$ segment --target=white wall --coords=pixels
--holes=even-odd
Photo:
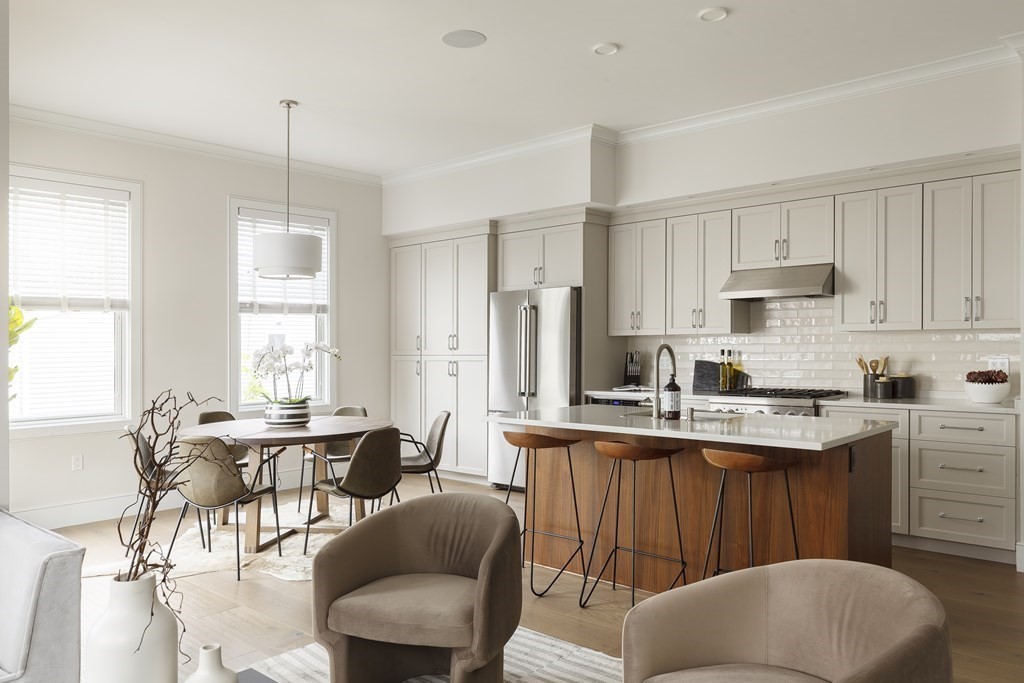
[[[10,132],[11,162],[139,181],[143,182],[142,285],[143,400],[165,390],[228,398],[228,196],[233,196],[283,202],[285,169],[166,148],[21,122],[12,122]],[[292,203],[337,210],[339,218],[337,303],[339,324],[333,342],[343,352],[334,402],[363,404],[374,415],[389,415],[388,305],[389,262],[387,244],[381,235],[380,188],[317,175],[292,172]],[[11,440],[12,509],[40,522],[53,525],[108,518],[135,488],[128,446],[113,432]],[[72,453],[84,453],[84,470],[71,472],[69,461]],[[282,472],[298,466],[297,459],[282,464]]]
[[[0,458],[0,508],[6,509],[10,507],[10,466],[8,442],[8,405],[6,400],[0,400]],[[9,53],[8,49],[9,37],[9,0],[0,0],[0,58],[3,64],[3,74],[0,78],[0,105],[8,119],[9,101],[8,83],[9,79]],[[6,300],[8,296],[8,249],[8,196],[5,192],[0,207],[0,263],[0,300]],[[0,170],[0,178],[6,187],[8,183],[8,171],[9,141],[5,137],[0,143],[0,152],[2,152],[3,166]],[[8,346],[0,344],[0,366],[7,367]]]
[[[617,204],[621,206],[785,180],[1018,144],[1021,140],[1021,65],[1011,64],[815,106],[622,146],[617,157],[618,191]]]

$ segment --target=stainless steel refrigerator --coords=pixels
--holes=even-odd
[[[580,288],[558,288],[495,292],[490,295],[488,378],[488,413],[522,411],[574,405],[580,403],[580,361],[581,355]],[[508,425],[488,424],[488,482],[504,486],[509,484],[517,451],[503,439],[502,432],[509,429]],[[525,457],[520,462],[513,485],[519,487],[524,485]]]

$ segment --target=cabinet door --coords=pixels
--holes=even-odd
[[[740,270],[780,266],[781,261],[780,204],[767,205],[741,208],[732,211],[732,270]]]
[[[883,189],[878,191],[877,247],[876,293],[877,299],[877,330],[920,330],[922,326],[922,185]]]
[[[488,428],[485,420],[487,411],[487,367],[486,358],[461,358],[453,363],[456,384],[455,443],[446,443],[445,452],[451,447],[456,456],[456,468],[461,472],[486,476],[487,468]]]
[[[500,235],[498,239],[499,287],[501,291],[533,288],[537,286],[538,269],[541,264],[541,240],[538,231],[526,231]]]
[[[454,341],[455,353],[462,355],[486,355],[488,351],[488,335],[489,285],[488,270],[490,262],[488,235],[454,240],[455,281],[455,310]]]
[[[667,235],[668,266],[666,276],[667,302],[667,334],[696,334],[698,309],[700,305],[698,301],[699,258],[698,249],[698,215],[668,219]]]
[[[423,245],[423,351],[424,355],[440,355],[452,353],[451,344],[451,335],[455,332],[453,303],[454,299],[454,271],[453,246],[450,240]]]
[[[392,303],[391,309],[392,353],[404,355],[418,354],[420,349],[421,335],[421,292],[422,280],[421,247],[417,245],[398,247],[391,250],[391,281]]]
[[[609,228],[608,302],[609,335],[635,335],[636,289],[637,273],[636,224],[627,224]]]
[[[410,357],[394,356],[392,360],[392,376],[391,399],[392,405],[391,418],[396,428],[403,432],[409,433],[419,440],[423,437],[421,419],[421,383],[422,363],[418,357]]]
[[[423,358],[422,371],[422,416],[423,424],[422,431],[426,431],[440,411],[448,410],[456,417],[455,404],[455,390],[454,361],[449,357],[435,358]],[[447,442],[439,466],[451,468],[456,464],[456,451],[455,444]],[[449,425],[449,434],[453,433],[452,425]]]
[[[835,266],[835,326],[843,331],[875,330],[876,251],[877,194],[874,190],[837,196],[835,209],[836,243]]]
[[[969,177],[924,184],[923,270],[923,329],[969,329],[971,325],[970,315],[972,302],[972,182]]]
[[[666,259],[665,249],[666,227],[665,220],[654,220],[638,223],[636,230],[637,267],[636,304],[636,329],[638,334],[657,335],[665,335]]]
[[[783,267],[827,263],[834,263],[834,197],[830,196],[797,201],[781,203],[781,254]]]
[[[730,274],[730,243],[728,238],[731,219],[730,210],[699,215],[698,246],[697,250],[700,261],[698,267],[699,304],[698,323],[701,332],[714,333],[731,333],[733,329],[733,311],[736,306],[746,306],[744,302],[736,302],[720,299],[719,293]]]
[[[551,228],[540,231],[541,236],[540,285],[546,287],[583,286],[583,245],[581,224],[563,227]]]
[[[891,533],[909,535],[909,463],[910,441],[905,439],[892,439],[892,464],[891,503],[892,507],[891,518]]]
[[[972,320],[974,328],[1017,328],[1020,324],[1020,173],[1014,171],[973,178],[973,301]]]

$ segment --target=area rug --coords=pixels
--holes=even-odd
[[[504,678],[506,683],[619,683],[622,679],[622,664],[620,659],[521,627],[516,630],[505,649]],[[312,644],[256,663],[251,669],[268,677],[277,683],[326,683],[329,679],[327,652],[319,644]],[[409,683],[443,683],[448,681],[448,676],[423,676],[411,679]]]
[[[241,554],[241,568],[263,572],[279,579],[290,581],[309,581],[312,575],[312,560],[317,551],[348,526],[348,499],[331,499],[330,517],[311,526],[308,554],[303,555],[305,513],[297,513],[293,505],[281,510],[281,529],[303,527],[298,533],[282,541],[282,557],[278,556],[275,543],[259,554]],[[196,521],[181,531],[173,548],[171,578],[181,578],[207,573],[234,570],[236,559],[234,518],[226,526],[213,528],[212,552],[203,549]],[[83,565],[82,577],[111,576],[127,569],[128,563],[127,559],[111,563]],[[273,538],[273,512],[264,508],[261,522],[264,526],[262,536],[264,542]]]

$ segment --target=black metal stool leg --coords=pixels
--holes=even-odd
[[[579,553],[581,564],[584,574],[586,573],[586,567],[584,564],[584,555],[583,551],[584,543],[582,536],[581,525],[578,507],[571,454],[567,446],[567,458],[569,470],[574,512],[577,529],[577,536],[579,543],[579,547],[577,551]]]
[[[613,545],[613,559],[612,561],[613,567],[612,590],[617,589],[617,555],[619,547],[619,538],[618,534],[619,528],[621,489],[621,472],[622,468],[621,461],[617,461],[618,465],[616,489],[617,489],[616,499],[615,520],[614,540]]]
[[[631,556],[631,606],[635,606],[635,585],[637,545],[636,532],[637,534],[636,517],[636,471],[637,463],[635,459],[632,462],[632,495],[631,546],[630,550]]]
[[[517,453],[509,483],[505,503],[508,504],[511,496],[515,473],[516,473],[522,449],[521,447],[517,449]],[[525,510],[524,512],[524,522],[525,520]]]
[[[530,491],[530,484],[529,477],[531,454],[531,449],[527,448],[526,452],[524,488],[523,528],[521,533],[522,539],[522,551],[521,555],[522,565],[525,569],[526,539],[528,533],[531,529],[530,525],[531,521],[528,518],[529,513]],[[509,495],[511,491],[511,479],[510,481]]]
[[[679,547],[679,555],[681,566],[680,573],[673,580],[669,587],[670,590],[681,577],[684,586],[686,583],[686,562],[684,557],[679,509],[676,493],[672,463],[671,458],[666,458],[669,471],[669,481],[671,490],[675,520],[677,529],[677,536]]]
[[[706,578],[706,574],[714,541],[716,527],[720,527],[720,515],[722,508],[726,471],[723,470],[713,519],[713,523],[709,535],[709,539],[701,579]],[[721,544],[719,540],[719,551]]]
[[[753,525],[752,516],[752,475],[749,471],[747,474],[748,531],[748,549],[749,567],[754,567]]]
[[[564,538],[568,540],[574,540],[569,537],[559,534],[531,529],[531,561],[530,584],[531,590],[537,597],[541,597],[548,592],[573,560],[578,553],[583,563],[583,544],[575,490],[573,469],[572,471],[571,455],[568,460],[569,464],[571,488],[578,532],[577,539],[578,543],[575,549],[568,557],[556,574],[542,591],[537,590],[534,583],[535,551],[535,540],[538,533],[558,538]],[[538,480],[537,473],[537,457],[535,453],[533,460],[533,475],[534,489],[532,515],[535,520],[536,514],[536,501],[539,494],[536,488]],[[569,450],[567,446],[567,455]]]
[[[579,603],[581,608],[585,608],[598,584],[612,556],[616,554],[616,550],[614,547],[604,562],[599,573],[595,577],[594,583],[589,593],[586,593],[589,569],[593,568],[594,557],[596,550],[604,514],[610,493],[611,486],[616,472],[616,465],[618,461],[612,461],[609,473],[607,484],[594,534],[594,541],[589,558],[585,566],[585,570]]]
[[[791,524],[791,528],[793,537],[794,548],[796,559],[800,559],[797,538],[791,495],[790,484],[788,474],[788,470],[783,470],[785,480],[787,495],[787,499]]]

